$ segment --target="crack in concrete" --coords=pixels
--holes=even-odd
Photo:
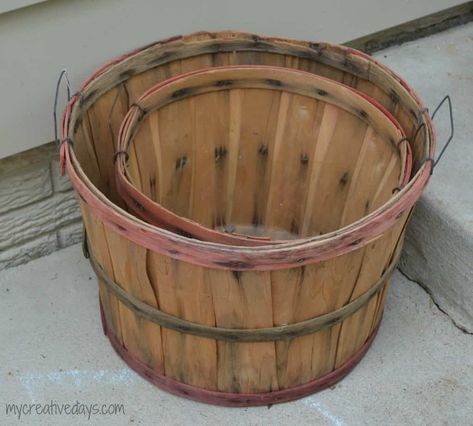
[[[434,298],[429,288],[421,282],[414,279],[408,275],[408,274],[401,270],[398,265],[397,269],[407,280],[418,285],[422,289],[424,290],[438,310],[448,317],[448,318],[455,327],[463,333],[468,335],[473,336],[473,332],[471,332],[462,326],[456,323],[456,322],[438,303]]]

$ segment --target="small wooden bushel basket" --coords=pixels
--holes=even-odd
[[[389,113],[354,90],[337,82],[298,70],[263,66],[212,67],[160,83],[151,89],[134,104],[122,123],[118,143],[116,166],[118,192],[131,210],[139,217],[153,224],[190,237],[212,242],[250,246],[271,244],[328,233],[344,227],[376,210],[409,181],[411,169],[411,153],[404,133]]]

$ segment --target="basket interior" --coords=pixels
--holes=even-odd
[[[135,54],[126,60],[112,67],[98,78],[94,79],[82,93],[81,102],[76,103],[71,116],[71,137],[75,140],[74,153],[91,182],[114,203],[123,207],[123,203],[116,190],[113,159],[120,125],[129,107],[150,87],[169,78],[191,71],[213,66],[243,64],[255,64],[281,66],[307,71],[351,86],[375,99],[394,115],[412,142],[414,173],[422,165],[430,148],[426,142],[429,129],[425,126],[418,127],[419,108],[411,96],[403,92],[402,85],[368,60],[328,46],[267,40],[264,46],[253,41],[252,35],[226,35],[211,34],[163,45],[153,46]],[[179,184],[190,191],[190,185],[186,184],[184,175],[196,161],[211,161],[214,167],[197,177],[204,182],[216,182],[210,193],[215,202],[208,209],[212,216],[204,212],[189,211],[189,200],[183,195],[178,196],[172,185],[177,185],[178,179],[168,179],[167,189],[158,195],[160,200],[180,214],[187,214],[210,226],[221,227],[229,224],[252,228],[241,231],[260,233],[259,224],[270,224],[272,230],[295,235],[322,233],[358,216],[349,207],[343,208],[350,185],[340,173],[346,161],[353,163],[352,155],[358,154],[361,146],[355,142],[346,153],[337,158],[337,175],[330,180],[332,189],[326,192],[330,198],[334,193],[333,188],[340,186],[339,192],[344,194],[338,200],[315,201],[313,214],[320,219],[319,211],[323,210],[328,217],[304,229],[301,219],[294,225],[291,220],[301,216],[302,205],[306,203],[307,179],[303,178],[295,185],[293,180],[301,174],[307,176],[315,171],[313,158],[304,163],[300,158],[304,153],[304,137],[300,137],[297,149],[292,149],[293,157],[285,155],[274,157],[274,149],[269,149],[274,140],[267,132],[267,141],[249,134],[251,127],[265,120],[259,120],[242,126],[241,133],[252,158],[245,158],[245,169],[249,174],[239,178],[240,182],[252,181],[251,188],[238,184],[232,203],[218,201],[227,191],[219,182],[217,165],[226,161],[216,161],[216,148],[229,142],[213,140],[208,148],[178,170],[183,178]],[[252,106],[264,103],[266,107],[262,114],[271,115],[266,99],[273,97],[276,106],[280,101],[280,95],[268,94],[247,103],[253,95],[246,93],[241,101],[246,104],[241,113],[245,116]],[[337,126],[336,139],[350,137],[357,132],[363,133],[359,126]],[[277,209],[277,200],[281,197],[297,206],[291,218],[286,217],[288,209]],[[176,171],[178,164],[176,159],[169,159],[164,166],[168,176]],[[303,101],[295,97],[291,101],[290,114],[300,114],[297,104]],[[172,109],[183,107],[173,103],[160,114],[173,115]],[[277,168],[286,170],[287,178],[282,180]],[[230,93],[207,97],[207,102],[216,97],[230,97]],[[240,206],[238,216],[234,215],[234,205]],[[177,124],[168,119],[168,126],[178,128]],[[224,116],[228,108],[222,108],[218,116]],[[287,132],[298,132],[288,125]],[[264,194],[257,199],[251,198],[255,194]],[[198,114],[207,115],[203,109]],[[268,130],[258,129],[263,134]],[[270,190],[274,193],[268,198]]]
[[[309,85],[303,89],[324,93],[319,99],[294,93],[290,74],[285,81],[270,79],[259,88],[244,87],[245,80],[238,81],[239,69],[223,71],[221,75],[214,68],[210,82],[198,81],[207,73],[182,79],[190,83],[175,84],[182,99],[165,103],[126,127],[126,134],[132,135],[128,145],[127,178],[148,197],[178,215],[192,220],[204,226],[230,233],[269,237],[274,240],[284,240],[323,234],[352,223],[378,208],[388,200],[404,178],[403,156],[394,142],[403,136],[386,115],[370,124],[371,114],[376,108],[353,91],[342,92],[339,104],[333,104],[337,93],[321,89],[316,85]],[[238,89],[214,90],[222,80],[231,85],[239,83]],[[247,71],[263,77],[271,76],[265,68]],[[155,106],[167,100],[165,93],[152,98]],[[366,118],[360,117],[354,108],[360,104],[364,107]],[[274,81],[291,90],[275,90],[271,86]],[[238,77],[231,80],[224,77],[232,74]],[[321,80],[313,77],[309,79],[315,83]],[[185,95],[207,91],[197,95]]]

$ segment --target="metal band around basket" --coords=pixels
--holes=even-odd
[[[91,252],[89,252],[89,259],[94,270],[116,297],[125,305],[139,316],[163,327],[187,334],[219,340],[235,342],[263,342],[290,339],[296,337],[307,335],[332,326],[344,320],[363,306],[384,287],[384,284],[396,266],[399,259],[398,253],[377,282],[370,289],[354,300],[341,308],[326,314],[296,323],[268,328],[244,329],[214,327],[191,322],[166,313],[141,301],[124,290],[103,270]]]

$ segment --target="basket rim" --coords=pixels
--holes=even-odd
[[[380,134],[380,128],[384,134],[382,138],[384,143],[397,142],[393,147],[401,157],[401,177],[397,185],[397,190],[406,185],[410,178],[412,163],[409,143],[399,145],[399,140],[407,140],[404,130],[390,112],[375,100],[363,93],[345,84],[302,70],[266,65],[227,65],[223,66],[205,68],[185,73],[163,81],[149,88],[128,110],[121,124],[117,140],[117,153],[128,153],[136,132],[146,119],[147,114],[157,110],[165,105],[155,105],[163,97],[169,97],[169,91],[173,91],[186,84],[197,87],[205,87],[202,92],[190,93],[190,97],[211,91],[221,91],[233,88],[225,86],[216,87],[211,84],[216,80],[226,81],[230,78],[236,82],[241,81],[247,84],[237,89],[253,88],[253,79],[275,79],[283,85],[279,87],[261,87],[267,90],[276,90],[296,94],[298,89],[313,85],[314,91],[298,94],[332,105],[353,115],[375,129]],[[115,167],[115,174],[119,194],[136,215],[149,223],[174,232],[188,234],[200,240],[218,243],[251,246],[273,245],[306,240],[311,237],[301,237],[289,240],[271,240],[236,234],[230,234],[204,226],[198,222],[175,213],[139,190],[126,171],[126,155],[117,156]],[[360,107],[367,115],[367,119],[356,113]],[[232,75],[236,71],[247,72],[244,76]],[[172,98],[166,105],[180,100],[182,98]],[[326,92],[322,95],[317,94],[315,87]],[[332,94],[337,90],[342,90],[338,98]],[[203,79],[204,86],[198,83]],[[327,93],[332,95],[326,98]]]
[[[116,232],[149,249],[188,262],[212,268],[239,270],[261,270],[282,269],[310,264],[347,253],[363,246],[377,238],[405,214],[420,196],[431,175],[432,169],[432,161],[425,161],[405,187],[395,195],[379,214],[366,216],[356,224],[357,228],[346,232],[343,236],[337,231],[325,235],[322,241],[317,237],[311,237],[307,243],[287,243],[276,246],[267,246],[247,248],[200,241],[176,235],[170,232],[151,225],[129,214],[111,201],[95,187],[82,169],[69,143],[61,144],[61,168],[66,168],[72,184],[81,199],[93,209],[95,214]],[[384,65],[364,53],[351,48],[329,43],[318,43],[324,48],[343,52],[347,55],[357,56],[368,62],[370,66],[375,65],[384,73],[393,78],[419,108],[429,144],[426,150],[433,158],[435,143],[435,136],[431,119],[419,98],[406,82]],[[150,49],[155,49],[168,44],[184,40],[184,36],[180,36],[152,44],[140,49],[136,49],[109,62],[98,69],[82,84],[79,93],[86,89],[97,78],[137,54]],[[61,133],[63,138],[68,137],[72,110],[81,96],[77,95],[72,97],[64,110]],[[258,40],[266,40],[300,46],[302,41],[279,38],[266,38],[243,32],[235,32],[235,37],[258,37]],[[228,32],[211,33],[215,38]],[[203,33],[195,33],[186,37],[191,37]]]

